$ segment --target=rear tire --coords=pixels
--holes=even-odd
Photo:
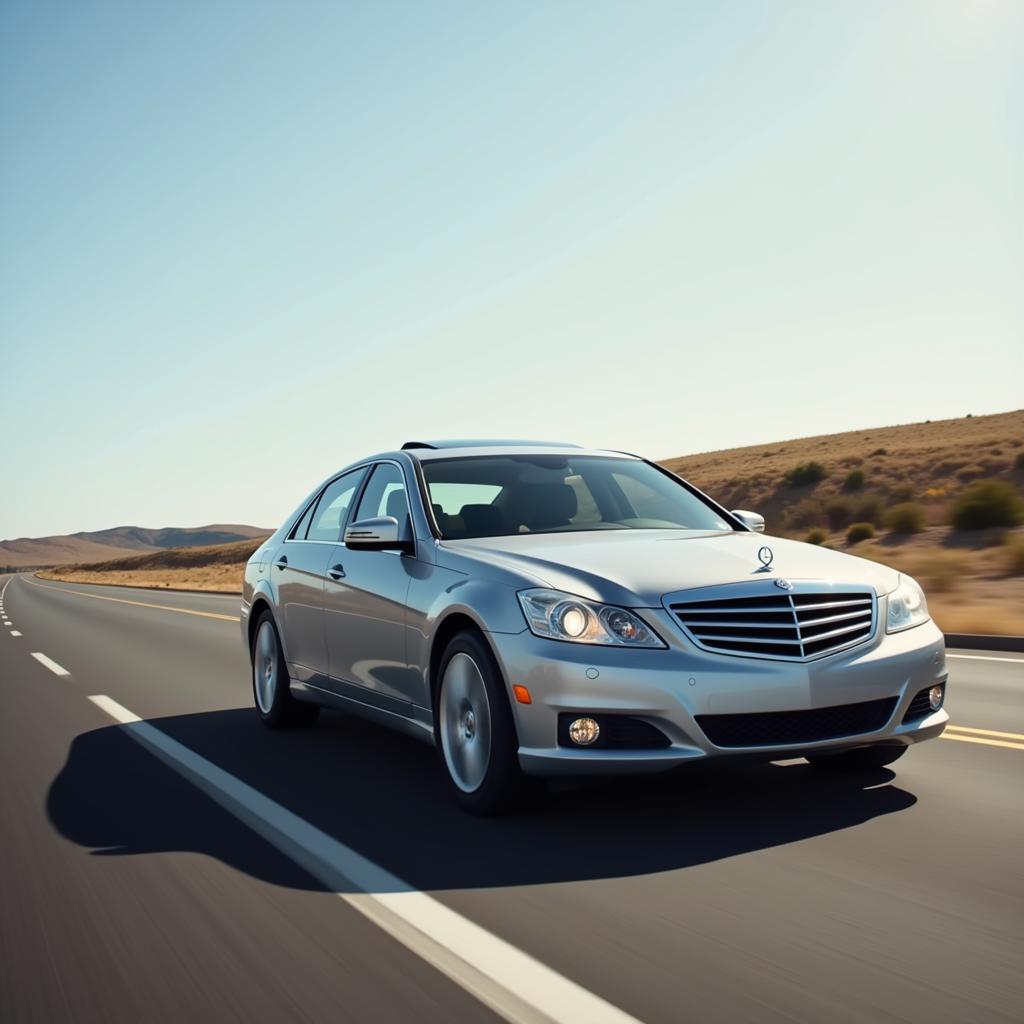
[[[823,754],[806,756],[806,760],[817,769],[835,773],[863,771],[884,767],[894,762],[904,755],[908,749],[907,745],[887,744],[878,744],[849,750],[836,754]]]
[[[251,647],[252,682],[255,707],[261,720],[268,728],[277,729],[301,728],[311,726],[317,721],[320,711],[319,706],[296,700],[291,694],[289,686],[289,673],[274,620],[269,610],[264,610],[257,621]]]
[[[452,793],[464,809],[478,815],[493,815],[531,805],[543,789],[542,781],[525,776],[518,763],[518,740],[504,681],[494,655],[485,641],[474,632],[466,631],[456,635],[448,644],[440,661],[440,679],[434,716],[435,739]]]

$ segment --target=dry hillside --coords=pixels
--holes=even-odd
[[[946,524],[953,499],[973,480],[997,476],[1024,485],[1024,419],[1024,410],[1004,414],[939,421],[812,437],[663,460],[666,465],[729,507],[746,507],[762,512],[768,521],[768,531],[798,536],[809,527],[829,525],[824,505],[831,500],[849,501],[856,512],[857,498],[877,496],[886,506],[910,500],[923,504],[930,524]],[[801,465],[814,461],[821,463],[829,475],[821,483],[800,487],[787,483],[786,475]],[[847,478],[858,469],[865,477],[860,487],[849,487]]]
[[[175,527],[151,528],[124,526],[104,530],[38,538],[19,538],[0,542],[0,567],[17,568],[62,565],[72,563],[91,563],[125,557],[134,553],[150,552],[185,546],[219,545],[267,535],[270,531],[261,528],[239,524],[212,524],[207,526],[181,528]]]

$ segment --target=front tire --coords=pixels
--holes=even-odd
[[[291,695],[289,684],[289,673],[273,618],[269,610],[263,610],[254,629],[251,651],[252,677],[254,701],[259,718],[268,728],[283,729],[309,727],[316,722],[320,711],[319,706],[298,701]]]
[[[905,754],[908,748],[906,745],[891,744],[877,744],[833,754],[808,755],[805,759],[817,769],[835,773],[866,771],[883,767],[893,763]]]
[[[435,738],[452,792],[460,805],[472,813],[489,815],[528,805],[539,792],[541,783],[522,774],[518,761],[518,739],[503,679],[495,658],[485,641],[475,633],[467,631],[458,634],[449,642],[440,662],[440,681],[435,712]]]

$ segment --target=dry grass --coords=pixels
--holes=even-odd
[[[245,563],[266,537],[213,546],[168,549],[129,558],[89,564],[65,566],[39,572],[41,578],[67,582],[92,583],[153,588],[214,591],[240,593]]]
[[[38,575],[43,578],[65,582],[112,585],[152,589],[189,590],[225,593],[241,593],[245,562],[215,566],[156,570],[93,572],[73,569],[40,571]]]

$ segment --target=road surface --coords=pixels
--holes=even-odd
[[[234,597],[55,584],[23,576],[0,578],[0,824],[0,1019],[7,1021],[471,1021],[544,1019],[733,1022],[1020,1021],[1024,998],[1024,656],[953,651],[948,702],[954,729],[869,778],[825,779],[804,764],[697,766],[671,776],[565,787],[528,817],[481,821],[460,813],[446,794],[432,749],[353,718],[326,712],[311,733],[267,733],[255,718]],[[307,852],[314,847],[354,870],[329,887]],[[149,724],[149,733],[121,724],[136,716]],[[483,971],[465,968],[459,949]]]

